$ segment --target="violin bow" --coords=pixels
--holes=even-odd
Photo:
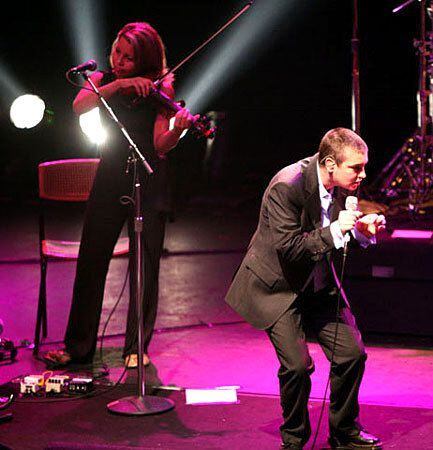
[[[173,74],[181,67],[212,41],[228,27],[247,11],[253,4],[253,0],[247,2],[241,10],[232,17],[221,27],[204,42],[194,50],[188,55],[179,63],[173,68],[157,79],[154,83],[157,88],[168,75]]]

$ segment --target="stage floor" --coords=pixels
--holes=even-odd
[[[157,416],[137,418],[119,418],[106,412],[105,406],[109,399],[119,398],[136,386],[135,371],[130,371],[119,392],[113,391],[104,396],[55,404],[15,403],[9,409],[15,416],[12,422],[0,425],[0,443],[15,449],[42,449],[54,442],[85,443],[89,445],[111,445],[113,449],[128,446],[143,448],[246,448],[277,449],[279,441],[278,428],[280,421],[276,358],[265,334],[250,327],[225,305],[223,297],[255,226],[256,214],[252,209],[246,214],[235,204],[219,208],[208,208],[197,204],[185,209],[168,227],[165,247],[167,251],[161,263],[161,291],[157,330],[150,348],[152,363],[148,371],[148,382],[187,388],[212,388],[220,386],[239,386],[239,405],[186,406],[182,393],[171,394],[176,404],[174,411]],[[384,336],[366,336],[368,354],[367,369],[361,393],[361,418],[366,427],[384,439],[385,447],[402,450],[433,449],[433,394],[431,388],[431,372],[433,365],[433,352],[430,339]],[[14,340],[16,344],[33,339],[39,277],[37,250],[37,209],[32,205],[19,208],[2,205],[0,260],[0,318],[6,323],[3,336]],[[41,351],[60,345],[68,314],[75,262],[52,262],[48,270],[48,296],[49,336]],[[127,304],[127,291],[107,328],[108,337],[104,341],[104,357],[110,368],[110,380],[115,381],[122,372],[121,352]],[[312,341],[310,347],[316,366],[313,381],[311,408],[313,431],[317,424],[318,411],[325,387],[329,367],[319,346]],[[6,383],[17,376],[42,372],[46,366],[33,358],[31,349],[20,347],[17,362],[0,366],[0,383]],[[125,276],[127,261],[125,257],[113,259],[110,268],[101,323],[101,330],[120,292]],[[79,224],[74,220],[56,224],[71,238],[79,236]],[[326,443],[326,417],[319,433],[319,448]]]

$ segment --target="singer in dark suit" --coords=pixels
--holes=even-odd
[[[363,215],[355,208],[345,208],[346,197],[357,190],[362,180],[366,177],[365,168],[368,161],[368,148],[364,141],[350,129],[338,128],[327,132],[321,141],[318,153],[284,168],[274,176],[264,194],[257,229],[227,294],[226,301],[253,326],[265,330],[273,345],[280,363],[278,375],[284,422],[280,428],[282,437],[282,448],[302,449],[310,437],[311,431],[307,406],[311,385],[310,376],[314,369],[314,364],[307,348],[305,330],[313,332],[327,357],[332,362],[330,376],[329,444],[336,449],[356,448],[381,449],[380,440],[364,430],[358,422],[359,405],[358,393],[364,371],[366,351],[343,291],[339,302],[339,284],[332,261],[334,253],[345,248],[349,237],[357,245],[367,246],[374,241],[376,232],[384,227],[385,218],[374,214]]]

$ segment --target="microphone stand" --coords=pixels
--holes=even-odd
[[[359,49],[358,16],[358,0],[353,0],[353,27],[351,43],[352,51],[352,130],[356,132],[359,136],[361,133],[361,125],[360,94],[359,67]]]
[[[142,220],[141,213],[141,186],[138,174],[137,165],[138,160],[143,164],[149,176],[154,172],[133,141],[125,128],[120,122],[111,108],[87,74],[83,69],[81,73],[83,77],[89,84],[107,111],[110,117],[118,126],[128,143],[132,155],[131,159],[135,176],[134,183],[134,196],[133,200],[135,213],[134,222],[134,235],[136,270],[134,277],[136,289],[136,301],[138,320],[138,396],[129,396],[112,402],[107,405],[108,410],[113,413],[125,415],[147,415],[156,414],[170,410],[174,408],[174,403],[169,399],[145,395],[145,384],[143,364],[144,335],[142,315],[143,271],[141,255],[142,251],[141,244]],[[205,46],[248,10],[252,5],[253,1],[249,0],[244,7],[207,40],[171,70],[154,82],[157,87],[162,83],[163,79],[183,65]],[[73,71],[78,72],[79,66],[68,71],[66,76],[69,81],[69,74]]]
[[[143,365],[144,339],[143,318],[143,307],[142,303],[144,287],[142,256],[141,235],[143,227],[143,218],[141,214],[141,204],[142,198],[141,185],[138,170],[138,161],[142,164],[149,175],[153,175],[153,170],[130,136],[126,129],[120,122],[107,102],[103,97],[93,82],[88,76],[86,72],[82,72],[82,76],[89,84],[94,92],[99,98],[111,118],[119,128],[127,141],[131,152],[130,162],[133,164],[134,182],[133,205],[134,203],[134,227],[135,273],[130,275],[134,277],[135,293],[135,298],[138,320],[138,391],[136,396],[127,396],[107,404],[107,408],[112,413],[131,416],[148,415],[157,414],[168,411],[174,408],[174,403],[172,400],[155,396],[145,395],[145,371]]]

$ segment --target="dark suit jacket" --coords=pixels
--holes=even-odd
[[[227,303],[251,324],[261,330],[272,326],[291,305],[307,283],[316,264],[324,259],[329,271],[329,257],[335,248],[329,226],[321,227],[321,207],[319,191],[316,154],[284,168],[273,177],[263,196],[258,226],[250,243],[246,254],[235,275],[226,297]],[[340,211],[344,208],[345,198],[349,192],[335,187],[331,222],[337,218]]]

